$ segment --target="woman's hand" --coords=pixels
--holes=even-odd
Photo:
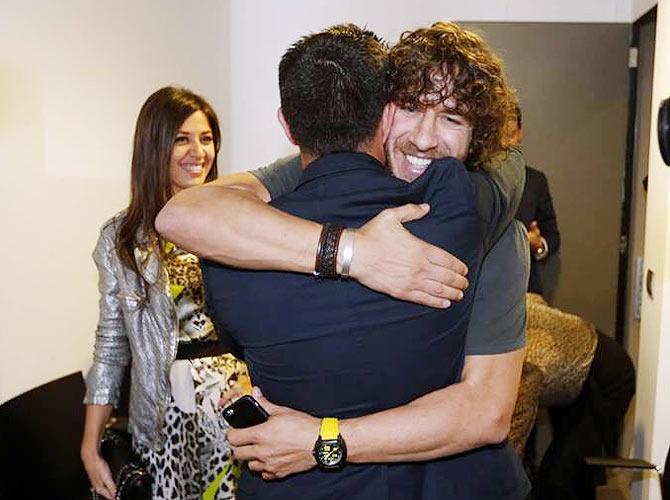
[[[252,394],[270,415],[268,421],[259,425],[243,429],[232,429],[228,431],[228,439],[235,457],[240,460],[247,461],[250,470],[261,472],[263,478],[267,480],[278,479],[313,468],[317,464],[311,452],[319,434],[320,420],[308,414],[273,404],[263,397],[259,389],[254,387]]]
[[[116,494],[116,487],[110,470],[108,465],[100,454],[100,441],[106,424],[110,417],[112,410],[112,405],[98,405],[90,404],[86,406],[86,413],[82,443],[81,448],[81,458],[93,490],[98,494],[109,500],[113,500]]]
[[[83,443],[81,450],[81,458],[93,490],[98,494],[109,500],[114,500],[116,493],[116,488],[109,466],[100,454],[97,444],[92,444]]]

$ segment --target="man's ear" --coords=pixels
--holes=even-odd
[[[286,136],[291,144],[297,145],[296,141],[294,140],[289,126],[283,114],[282,108],[280,106],[277,111],[277,118],[284,131]]]
[[[382,128],[384,143],[387,141],[390,131],[392,127],[395,114],[397,107],[394,102],[389,102],[385,107],[383,112],[382,119]]]

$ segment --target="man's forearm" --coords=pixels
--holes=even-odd
[[[156,228],[162,236],[184,249],[204,258],[239,268],[293,271],[307,273],[313,271],[315,254],[321,229],[321,224],[296,217],[271,207],[254,188],[250,174],[238,174],[239,183],[234,176],[226,184],[214,183],[183,190],[172,198],[161,211],[156,221]]]
[[[341,432],[347,444],[349,462],[394,462],[427,460],[452,455],[486,445],[500,442],[507,437],[518,388],[524,349],[493,356],[496,360],[494,364],[489,364],[469,378],[467,363],[486,361],[487,356],[472,356],[467,359],[462,382],[432,392],[406,405],[363,417],[341,421]]]
[[[462,381],[446,388],[437,390],[402,406],[362,417],[340,420],[340,431],[347,444],[349,463],[383,463],[426,460],[452,455],[486,445],[500,442],[507,436],[517,393],[524,352],[523,348],[508,353],[466,357]],[[257,398],[270,414],[268,422],[246,429],[231,429],[227,436],[237,459],[247,460],[250,470],[261,472],[265,479],[276,479],[307,470],[317,465],[311,451],[319,429],[319,419],[302,412],[272,404],[254,389]]]

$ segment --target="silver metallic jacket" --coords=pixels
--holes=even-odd
[[[125,212],[121,212],[104,224],[93,255],[99,274],[100,304],[94,351],[94,362],[86,378],[87,387],[84,404],[118,405],[121,384],[125,368],[132,359],[129,415],[129,429],[136,441],[156,449],[163,445],[161,429],[164,416],[170,400],[169,369],[177,354],[178,321],[173,301],[169,292],[167,272],[162,265],[157,251],[139,247],[134,250],[135,258],[142,275],[150,285],[145,288],[139,275],[121,263],[115,247],[116,235]]]

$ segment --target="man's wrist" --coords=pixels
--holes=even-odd
[[[312,452],[319,468],[324,471],[338,471],[343,468],[347,460],[347,447],[339,427],[339,420],[336,418],[328,417],[322,419],[319,433]]]
[[[538,261],[542,260],[547,257],[548,253],[548,243],[544,237],[540,237],[540,246],[534,250],[533,255],[534,261]]]
[[[351,275],[351,268],[354,256],[355,229],[347,228],[330,224],[323,224],[321,228],[319,239],[315,247],[314,264],[313,275],[318,278],[336,278],[340,277],[347,280]]]
[[[336,267],[337,273],[344,279],[348,279],[351,275],[351,266],[353,259],[354,253],[355,233],[355,229],[345,228],[340,239],[336,262]]]

